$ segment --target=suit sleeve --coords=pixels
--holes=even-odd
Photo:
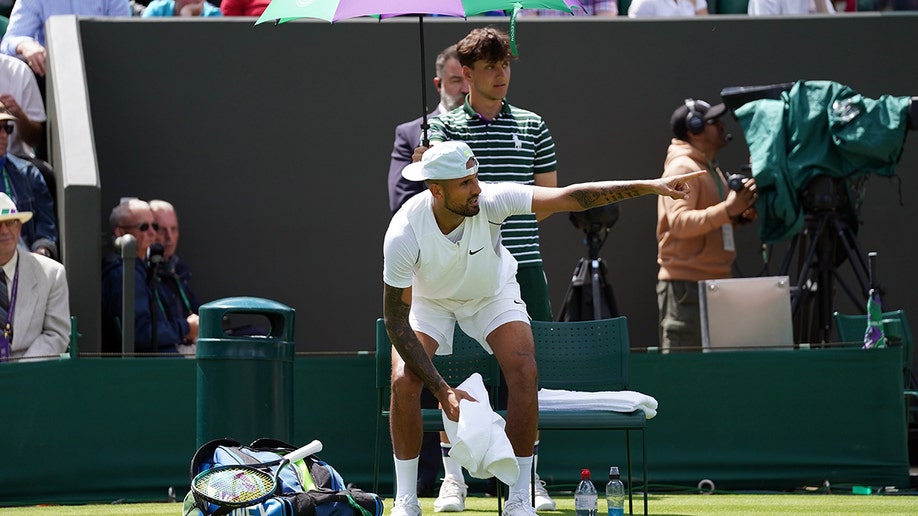
[[[411,197],[424,190],[424,182],[409,181],[401,176],[402,169],[412,162],[412,155],[418,143],[420,136],[420,129],[419,125],[415,128],[413,122],[399,125],[396,129],[395,140],[391,156],[388,177],[389,198],[390,210],[394,213]]]
[[[69,342],[70,325],[69,290],[64,267],[56,267],[50,275],[51,286],[45,310],[42,332],[27,349],[22,358],[27,359],[31,357],[45,357],[58,355],[66,350]]]

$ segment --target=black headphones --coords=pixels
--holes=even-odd
[[[710,109],[710,105],[704,101],[687,98],[684,102],[688,110],[685,119],[686,128],[690,133],[698,135],[704,131],[705,124],[704,115],[697,110],[697,107],[706,108],[705,112]]]

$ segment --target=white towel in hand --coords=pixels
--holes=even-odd
[[[515,484],[519,474],[519,466],[511,444],[505,433],[505,420],[491,409],[488,393],[484,386],[481,375],[475,372],[457,388],[468,392],[476,401],[460,400],[459,423],[451,421],[443,414],[444,427],[452,445],[449,455],[468,471],[472,477],[485,479],[492,476],[509,485]]]
[[[647,419],[651,419],[657,414],[658,404],[657,400],[651,396],[634,391],[611,391],[589,392],[549,389],[542,388],[538,392],[539,410],[544,411],[569,409],[573,408],[585,410],[605,410],[628,413],[637,410],[643,410]]]

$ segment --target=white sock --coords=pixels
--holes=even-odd
[[[404,460],[399,460],[393,455],[395,465],[396,483],[396,490],[395,499],[408,495],[417,497],[417,479],[419,458]]]
[[[509,487],[508,500],[516,497],[520,497],[529,501],[530,497],[529,489],[531,482],[531,470],[533,462],[533,456],[527,457],[516,457],[519,467],[519,475],[515,484]]]
[[[453,459],[449,456],[449,452],[451,449],[451,443],[440,443],[441,449],[443,465],[444,465],[445,478],[450,478],[455,481],[460,483],[464,483],[464,477],[462,471],[462,467]]]

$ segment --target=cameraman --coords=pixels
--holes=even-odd
[[[718,168],[716,160],[718,151],[726,146],[730,138],[725,132],[721,116],[727,111],[723,103],[713,106],[703,100],[687,99],[672,113],[671,124],[674,135],[665,158],[663,178],[697,170],[706,170],[710,173],[690,182],[692,195],[684,199],[659,198],[657,230],[659,271],[657,289],[661,348],[664,354],[674,350],[702,350],[697,281],[730,277],[735,255],[734,229],[739,225],[754,220],[755,184],[753,179],[732,182],[736,189],[731,189],[723,172]]]

